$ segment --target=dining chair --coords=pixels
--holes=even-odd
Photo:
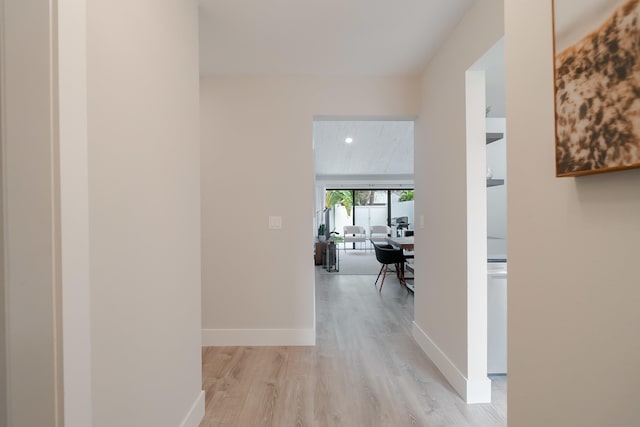
[[[382,242],[386,243],[386,238],[390,236],[391,230],[390,226],[384,225],[374,225],[370,227],[370,237],[371,241]]]
[[[403,266],[406,260],[402,249],[396,248],[389,244],[379,244],[371,240],[371,242],[374,248],[377,261],[382,264],[380,271],[374,284],[377,288],[377,283],[382,274],[382,278],[381,285],[378,292],[381,292],[388,269],[389,265],[395,265],[397,276],[403,286],[409,291],[409,289],[405,280],[403,270],[404,270]]]
[[[346,243],[366,243],[366,231],[364,227],[360,226],[344,226],[343,229],[344,246],[344,250],[346,250]]]

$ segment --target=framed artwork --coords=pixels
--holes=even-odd
[[[640,0],[553,0],[554,29],[555,126],[556,134],[556,176],[575,176],[640,167]]]

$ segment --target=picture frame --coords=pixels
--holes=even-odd
[[[578,176],[640,167],[640,0],[583,0],[578,8],[572,0],[553,0],[554,85],[556,177]]]

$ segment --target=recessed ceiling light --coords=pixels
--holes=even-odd
[[[349,137],[348,136],[345,140],[346,143],[349,144],[353,142],[353,138]]]

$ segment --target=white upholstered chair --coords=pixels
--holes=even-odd
[[[375,242],[382,242],[387,243],[386,238],[390,236],[391,230],[390,226],[384,225],[373,225],[370,229],[370,239]]]
[[[343,226],[344,247],[345,251],[347,243],[361,243],[362,248],[366,241],[366,231],[364,227],[360,226]]]

